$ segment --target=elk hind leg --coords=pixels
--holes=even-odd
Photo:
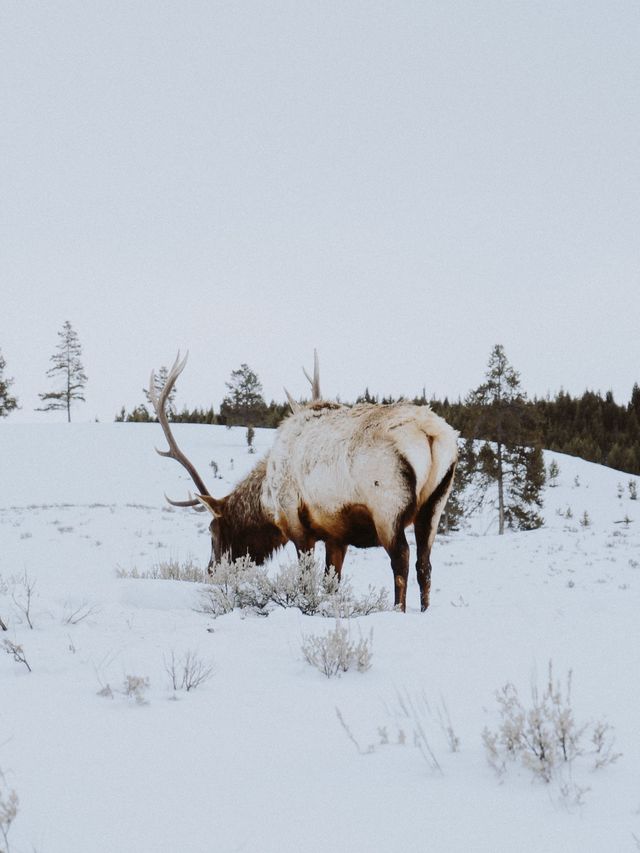
[[[400,526],[396,531],[395,535],[390,545],[384,547],[389,555],[394,576],[394,606],[404,612],[406,611],[406,593],[409,570],[410,549],[405,534],[404,527]]]
[[[429,536],[432,520],[432,514],[429,510],[429,505],[425,504],[419,511],[414,523],[417,554],[416,568],[418,584],[420,591],[421,611],[425,611],[429,605],[431,581],[431,570]]]
[[[425,611],[429,605],[431,582],[431,569],[430,554],[440,518],[451,488],[456,464],[452,464],[443,479],[423,506],[419,510],[415,519],[414,525],[417,553],[416,569],[421,601],[421,611]]]

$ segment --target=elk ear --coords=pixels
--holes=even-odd
[[[197,500],[215,517],[220,517],[223,515],[224,503],[224,499],[217,499],[211,496],[196,494]]]

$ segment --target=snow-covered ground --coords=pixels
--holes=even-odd
[[[410,579],[407,614],[378,613],[350,622],[354,637],[374,635],[372,668],[329,680],[303,660],[302,636],[331,630],[333,621],[280,608],[264,618],[237,611],[215,620],[199,611],[197,583],[118,577],[118,570],[144,572],[167,558],[205,563],[210,552],[206,517],[166,507],[162,494],[184,498],[191,484],[177,464],[153,453],[164,442],[158,425],[0,425],[0,615],[9,629],[0,638],[21,645],[31,669],[0,653],[0,769],[21,800],[9,837],[11,853],[198,852],[303,853],[486,851],[636,851],[640,827],[640,502],[629,499],[628,475],[552,453],[560,468],[557,488],[546,488],[543,529],[498,537],[486,514],[462,533],[438,538],[434,548],[432,606],[421,615],[415,578]],[[499,779],[487,762],[481,730],[499,725],[495,690],[512,680],[525,700],[535,679],[542,685],[550,659],[559,679],[573,669],[572,704],[578,721],[608,720],[623,758],[598,772],[586,755],[546,785],[517,764]],[[259,457],[247,454],[244,430],[176,425],[177,439],[216,494],[224,494]],[[357,591],[393,585],[385,552],[349,550],[344,573]],[[173,693],[164,661],[189,651],[213,667],[213,675],[194,691]],[[417,718],[441,768],[433,770],[411,739]],[[127,675],[150,679],[141,704],[120,692]],[[437,713],[445,703],[460,748],[453,753]],[[25,614],[25,578],[34,585],[29,627]],[[401,719],[400,698],[417,708],[415,719]],[[273,433],[257,430],[258,454],[267,449]],[[574,801],[576,788],[586,788],[581,806]],[[211,459],[217,463],[222,479],[213,479]],[[592,524],[578,523],[586,510]],[[109,684],[114,696],[98,695]]]

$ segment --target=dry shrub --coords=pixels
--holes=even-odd
[[[165,669],[170,679],[173,691],[184,690],[188,693],[202,684],[213,675],[213,667],[205,663],[195,652],[188,650],[182,656],[180,660],[176,660],[175,652],[173,650],[169,659],[165,659]]]
[[[140,571],[136,568],[126,570],[121,568],[117,568],[117,576],[121,578],[175,580],[190,582],[201,583],[206,580],[206,572],[190,559],[183,562],[174,559],[170,559],[154,564],[151,569]]]
[[[19,800],[15,791],[9,788],[6,784],[5,777],[0,769],[0,841],[3,842],[3,848],[0,853],[8,853],[9,849],[8,835],[11,827],[18,813]]]
[[[314,666],[328,678],[338,675],[355,667],[360,673],[370,669],[372,654],[372,631],[367,639],[360,636],[357,641],[351,639],[350,626],[344,626],[340,621],[336,619],[335,628],[324,635],[318,636],[313,634],[304,636],[301,650],[308,663]]]
[[[247,557],[232,561],[226,556],[214,566],[213,573],[207,577],[205,587],[202,592],[202,610],[216,617],[237,608],[250,610],[265,616],[273,607],[298,608],[304,615],[320,615],[340,619],[345,619],[391,609],[385,589],[379,592],[370,586],[363,597],[356,597],[348,580],[339,581],[334,571],[326,573],[323,565],[314,557],[313,552],[302,553],[298,559],[282,566],[271,578],[266,568],[258,566]]]
[[[564,767],[570,769],[574,760],[581,756],[590,756],[593,762],[592,769],[599,769],[616,761],[622,755],[613,751],[612,727],[601,721],[591,725],[587,723],[577,724],[571,702],[572,672],[568,672],[564,691],[559,681],[554,682],[552,664],[550,660],[546,685],[541,692],[535,683],[531,689],[531,702],[528,707],[523,704],[515,686],[509,682],[496,693],[500,717],[498,729],[494,731],[485,728],[482,735],[489,762],[500,776],[505,773],[508,761],[518,761],[546,784],[562,773]],[[590,740],[591,748],[585,744],[586,737]],[[587,789],[579,789],[580,798]]]
[[[265,569],[256,565],[248,556],[233,561],[226,555],[214,565],[212,573],[206,577],[204,586],[201,592],[201,611],[217,617],[236,609],[247,609],[259,614],[265,614],[271,601],[269,577]]]

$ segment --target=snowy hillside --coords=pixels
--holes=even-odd
[[[640,500],[631,500],[628,475],[552,453],[560,468],[557,488],[546,488],[543,529],[498,537],[487,513],[462,533],[435,539],[431,609],[421,615],[413,569],[407,598],[408,613],[384,612],[349,620],[353,638],[372,636],[372,668],[328,679],[305,661],[301,648],[304,636],[332,631],[334,620],[278,607],[267,618],[238,610],[216,619],[200,611],[199,583],[118,576],[149,571],[165,560],[206,564],[209,555],[208,518],[166,506],[163,494],[184,499],[192,485],[178,464],[153,452],[164,444],[160,428],[153,424],[23,425],[0,423],[0,617],[9,629],[0,635],[0,795],[17,792],[20,809],[7,837],[11,853],[191,853],[350,853],[354,851],[454,853],[636,851],[640,823]],[[510,762],[500,778],[488,763],[482,729],[497,730],[500,720],[495,692],[510,680],[529,704],[532,681],[543,687],[549,660],[560,683],[573,670],[571,704],[577,721],[592,724],[582,741],[584,754],[558,767],[547,784],[519,762]],[[270,445],[272,432],[256,430],[257,455],[248,455],[244,430],[176,424],[176,437],[215,495],[224,495]],[[392,591],[392,574],[383,550],[348,551],[344,575],[358,594],[371,585]],[[212,669],[211,676],[191,692],[173,690],[166,663],[189,652]],[[589,732],[600,719],[613,726],[619,760],[595,771]],[[290,546],[273,562],[288,563],[296,556]],[[3,652],[21,645],[26,664]],[[125,695],[128,676],[143,680]]]

